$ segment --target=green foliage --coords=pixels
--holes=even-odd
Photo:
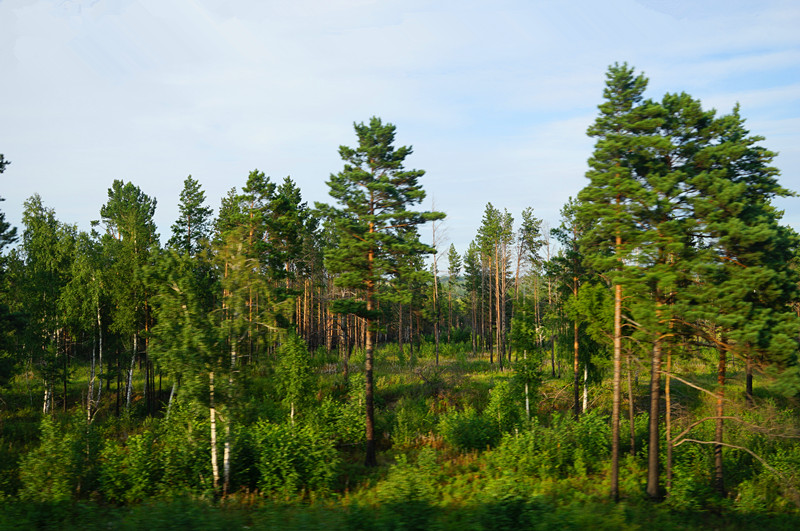
[[[429,529],[436,501],[436,481],[439,471],[435,451],[429,448],[424,448],[417,457],[417,462],[412,466],[405,455],[398,456],[398,463],[390,467],[386,480],[378,486],[377,495],[380,506],[380,515],[377,526],[383,529],[408,530],[422,530]]]
[[[251,428],[259,474],[258,487],[262,492],[289,495],[304,491],[325,492],[330,488],[337,473],[340,459],[330,439],[315,431],[309,426],[298,426],[260,422]]]
[[[489,403],[482,414],[495,425],[499,433],[507,433],[519,427],[524,417],[524,412],[519,394],[513,392],[510,384],[506,381],[501,381],[491,389]]]
[[[608,457],[609,428],[607,418],[594,412],[587,412],[577,422],[569,415],[557,415],[553,417],[551,426],[545,426],[535,421],[530,425],[529,429],[505,436],[500,446],[488,455],[488,462],[497,469],[525,476],[534,476],[542,478],[555,477],[565,477],[571,473],[583,477],[589,473],[600,469],[604,460]]]
[[[365,430],[365,424],[364,401],[359,399],[343,401],[336,400],[330,397],[325,397],[315,410],[304,420],[311,430],[321,436],[337,442],[342,445],[356,445],[363,441]]]
[[[48,416],[43,417],[40,424],[40,445],[22,458],[20,463],[21,499],[31,501],[59,501],[68,500],[93,491],[98,488],[98,458],[100,453],[101,439],[93,425],[87,424],[83,415],[73,415],[62,422],[54,421]]]
[[[304,406],[309,403],[315,390],[315,379],[311,367],[310,356],[304,341],[295,334],[291,332],[278,350],[279,361],[276,371],[276,387],[283,399],[284,404],[294,412],[296,408]]]
[[[442,415],[438,426],[438,430],[448,444],[463,450],[484,450],[497,444],[501,438],[501,434],[498,422],[494,419],[479,413],[473,408],[468,406],[463,411],[452,411]]]
[[[432,411],[430,403],[433,399],[428,399],[408,397],[402,397],[396,406],[394,420],[394,425],[392,431],[392,438],[395,443],[404,446],[412,446],[418,440],[420,436],[427,435],[435,430],[437,422],[437,417]]]
[[[104,497],[110,501],[118,503],[135,503],[157,496],[196,494],[211,491],[210,447],[208,437],[209,424],[207,418],[192,406],[179,401],[173,408],[169,421],[163,420],[152,420],[141,433],[131,435],[123,442],[108,440],[101,451],[101,483]]]

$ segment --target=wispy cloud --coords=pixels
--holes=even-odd
[[[248,171],[256,167],[277,178],[292,174],[309,200],[326,200],[326,176],[341,169],[336,148],[353,142],[352,122],[378,115],[398,125],[398,141],[416,147],[408,166],[426,169],[425,187],[448,214],[449,236],[461,252],[473,235],[488,200],[517,214],[528,205],[555,225],[562,203],[580,189],[592,143],[584,134],[601,100],[605,68],[614,61],[629,61],[651,77],[650,97],[684,90],[726,113],[738,100],[754,133],[767,135],[765,146],[782,151],[779,160],[788,187],[800,189],[797,122],[800,118],[800,6],[783,0],[761,2],[628,0],[562,2],[396,1],[340,0],[333,1],[115,0],[0,0],[0,117],[0,151],[13,162],[0,182],[0,194],[9,199],[2,205],[14,223],[19,224],[23,199],[38,191],[62,219],[85,226],[97,215],[113,178],[129,179],[160,201],[156,219],[165,236],[176,214],[177,197],[183,179],[189,172],[202,182],[215,208],[227,188],[243,185]]]

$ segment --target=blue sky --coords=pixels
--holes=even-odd
[[[398,143],[415,147],[406,167],[427,170],[422,182],[429,195],[423,207],[446,211],[444,248],[452,242],[462,253],[475,234],[487,201],[517,217],[527,205],[555,227],[561,206],[585,184],[586,161],[594,145],[584,132],[596,115],[608,64],[626,61],[650,77],[649,97],[684,91],[723,113],[738,102],[752,132],[766,137],[763,146],[781,153],[776,160],[785,186],[800,192],[800,3],[790,0],[430,1],[310,0],[272,1],[178,0],[0,0],[0,150],[12,163],[0,179],[1,209],[19,227],[23,201],[38,192],[60,219],[85,229],[97,217],[113,179],[131,181],[158,200],[156,219],[163,241],[168,238],[183,180],[190,174],[201,182],[213,208],[233,185],[240,188],[255,167],[278,180],[290,174],[308,202],[327,201],[326,178],[342,168],[337,146],[355,144],[352,124],[376,115],[397,125]],[[800,230],[800,199],[780,200],[787,223]]]

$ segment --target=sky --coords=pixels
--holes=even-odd
[[[586,184],[585,172],[594,144],[585,131],[596,117],[609,64],[627,62],[651,80],[645,97],[660,99],[666,92],[685,92],[725,114],[738,102],[751,133],[766,137],[761,145],[780,153],[775,160],[784,186],[800,192],[800,3],[795,0],[496,0],[490,1],[450,0],[0,0],[0,150],[11,163],[0,177],[1,210],[21,230],[23,202],[37,192],[60,220],[85,230],[98,215],[114,179],[132,182],[157,201],[156,221],[163,242],[168,239],[185,177],[198,179],[215,211],[228,189],[244,186],[249,172],[257,168],[278,182],[291,175],[309,204],[329,201],[326,179],[343,168],[337,148],[357,145],[353,125],[376,116],[397,126],[397,144],[414,146],[405,168],[426,170],[421,182],[428,195],[421,208],[448,213],[437,234],[442,254],[452,242],[462,255],[477,232],[487,201],[519,218],[527,206],[552,227],[559,225],[559,209]],[[800,198],[777,200],[787,223],[800,231]],[[430,244],[430,226],[421,229]]]

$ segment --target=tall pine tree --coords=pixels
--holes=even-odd
[[[376,454],[374,420],[374,389],[373,374],[378,312],[377,302],[387,296],[378,289],[388,276],[403,276],[411,262],[408,257],[432,252],[431,247],[419,241],[417,232],[410,229],[426,222],[444,218],[444,214],[436,212],[421,212],[408,209],[424,200],[425,193],[418,181],[425,173],[421,170],[404,170],[405,159],[413,152],[411,147],[394,148],[395,126],[374,116],[368,124],[360,123],[354,125],[359,145],[355,148],[340,146],[339,153],[345,163],[343,171],[330,176],[328,183],[330,195],[339,206],[318,205],[335,223],[338,245],[326,254],[326,263],[331,271],[338,274],[336,284],[341,287],[359,290],[356,296],[335,301],[334,310],[355,314],[366,321],[365,357],[366,451],[365,465],[376,466]]]

